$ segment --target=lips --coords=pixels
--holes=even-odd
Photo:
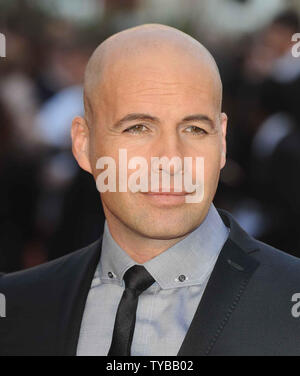
[[[145,192],[144,194],[148,195],[157,196],[184,196],[190,193],[184,192]]]
[[[143,192],[143,197],[153,205],[159,207],[172,207],[180,205],[180,206],[186,202],[186,195],[190,194],[191,193],[183,192],[164,192],[161,191],[157,192]]]

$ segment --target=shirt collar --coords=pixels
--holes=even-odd
[[[131,267],[137,263],[118,245],[112,237],[108,227],[107,222],[105,222],[103,237],[102,246],[101,256],[99,265],[100,267],[99,273],[101,281],[105,283],[117,283],[123,286],[123,277],[126,271]]]
[[[162,289],[169,289],[195,285],[203,283],[211,272],[218,256],[228,236],[229,230],[224,224],[217,211],[212,204],[205,219],[192,233],[185,238],[159,255],[143,264],[145,267]],[[103,282],[123,284],[122,280],[125,272],[132,266],[137,264],[114,240],[111,235],[108,228],[107,223],[105,223],[100,264],[100,277]]]

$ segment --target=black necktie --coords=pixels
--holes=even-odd
[[[155,281],[145,268],[141,265],[135,265],[124,273],[125,289],[121,299],[118,308],[115,321],[111,346],[107,356],[130,356],[130,352],[133,336],[136,318],[136,313],[138,302],[138,298],[140,294],[154,283]]]

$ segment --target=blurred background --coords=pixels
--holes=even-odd
[[[215,201],[216,206],[230,211],[244,228],[252,235],[276,247],[300,257],[299,215],[300,209],[300,59],[292,56],[292,35],[299,31],[300,0],[43,0],[0,0],[0,32],[6,36],[6,57],[0,57],[0,270],[6,272],[27,268],[69,253],[97,239],[102,232],[104,219],[99,196],[91,176],[80,170],[71,154],[69,131],[72,117],[83,113],[82,94],[82,83],[84,68],[91,53],[98,44],[113,33],[139,24],[156,22],[173,26],[191,35],[205,45],[213,54],[219,66],[224,86],[223,110],[229,115],[228,146],[228,162],[222,173]]]

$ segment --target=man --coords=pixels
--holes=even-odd
[[[80,166],[91,173],[97,182],[106,169],[98,160],[115,161],[117,188],[104,190],[98,183],[106,219],[104,235],[99,241],[72,254],[35,268],[0,277],[0,292],[6,296],[7,309],[5,318],[0,319],[0,354],[45,355],[300,355],[297,296],[300,286],[300,261],[249,237],[228,213],[216,210],[212,203],[217,186],[220,170],[225,165],[227,116],[221,112],[222,85],[214,59],[205,48],[192,38],[178,30],[161,25],[143,25],[114,35],[99,46],[88,63],[85,78],[85,116],[74,118],[72,126],[73,153]],[[203,159],[202,198],[191,203],[190,198],[195,195],[195,191],[184,189],[178,192],[175,188],[175,177],[181,174],[196,180],[199,168],[194,164],[191,170],[181,169],[176,164],[160,165],[155,171],[159,176],[159,189],[120,189],[126,171],[129,180],[134,168],[121,169],[120,150],[126,151],[128,158],[143,158],[149,165],[153,157]],[[163,173],[168,174],[171,181],[171,192],[164,192]],[[148,174],[153,172],[152,164]]]

